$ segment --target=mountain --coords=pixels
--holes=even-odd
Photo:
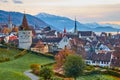
[[[8,15],[10,14],[12,19],[12,23],[18,26],[22,24],[23,14],[18,12],[9,12],[1,10],[0,11],[0,23],[8,23]],[[42,20],[37,18],[34,16],[27,14],[26,15],[28,22],[29,25],[39,27],[39,28],[48,26],[48,24],[47,24],[43,21]]]
[[[116,24],[105,23],[107,24],[102,24],[102,26],[112,26],[114,28],[120,29],[120,25]]]
[[[42,20],[46,22],[46,23],[51,25],[57,28],[58,29],[63,31],[63,30],[65,26],[68,31],[69,31],[73,30],[75,25],[75,21],[66,17],[63,17],[49,14],[45,13],[41,13],[35,16]],[[86,26],[85,25],[80,23],[80,22],[77,21],[77,25],[79,30],[89,30],[90,28]]]
[[[35,16],[42,20],[48,24],[49,24],[57,28],[58,29],[63,31],[64,27],[66,27],[68,31],[73,31],[74,30],[75,22],[75,21],[66,17],[63,17],[55,15],[45,13],[41,13]],[[89,23],[83,24],[77,21],[77,26],[78,30],[85,31],[91,31],[89,30],[97,32],[104,32],[102,31],[107,32],[115,32],[119,30],[120,30],[120,27],[119,29],[115,27],[112,26],[114,25],[101,25],[97,23]]]
[[[92,29],[93,31],[100,32],[104,32],[102,31],[107,32],[115,32],[120,31],[120,29],[113,28],[110,26],[106,26],[104,27],[97,27]]]

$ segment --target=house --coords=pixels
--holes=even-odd
[[[96,45],[95,52],[97,53],[101,53],[105,52],[103,53],[109,52],[113,52],[114,51],[113,47],[109,44],[104,44],[106,43],[102,44],[104,43],[99,43]]]
[[[70,43],[70,48],[69,49],[73,50],[77,55],[81,55],[84,59],[86,56],[86,51],[85,53],[84,43],[85,43],[83,39],[78,38],[74,38],[70,40],[69,45]]]
[[[68,37],[64,36],[61,40],[58,45],[58,48],[63,49],[65,49],[63,48],[69,44],[69,40]]]
[[[31,47],[31,51],[37,52],[40,53],[45,53],[49,52],[48,45],[43,43],[42,41],[36,38],[34,39],[33,40]]]
[[[95,34],[94,32],[90,31],[78,31],[79,38],[94,38]]]
[[[112,52],[103,53],[99,53],[91,52],[92,53],[87,53],[87,55],[86,60],[85,60],[87,64],[97,66],[106,67],[104,66],[110,67],[112,58],[113,56],[112,57]]]

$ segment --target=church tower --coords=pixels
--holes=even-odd
[[[67,32],[66,33],[66,28],[64,26],[64,30],[63,37],[66,36]]]
[[[20,27],[20,29],[18,33],[19,41],[19,48],[25,49],[29,50],[32,43],[32,29],[31,31],[28,25],[27,19],[25,14],[24,13],[22,24]]]
[[[12,29],[12,21],[10,13],[9,12],[8,19],[8,27],[11,32]]]
[[[75,17],[75,22],[74,33],[77,34],[77,22]]]

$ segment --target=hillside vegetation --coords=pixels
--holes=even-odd
[[[35,63],[43,65],[46,64],[55,62],[54,61],[54,60],[41,55],[40,57],[40,55],[38,56],[34,54],[30,53],[25,54],[24,56],[20,57],[20,58],[5,62],[0,63],[0,80],[30,80],[28,77],[23,74],[23,72],[30,69],[30,65]],[[12,52],[13,50],[14,54],[18,54],[19,51],[16,51],[11,49],[7,52]],[[6,54],[10,54],[6,52],[5,52]],[[4,49],[0,49],[1,50],[5,50]],[[0,50],[0,53],[1,53],[4,51],[1,52]]]

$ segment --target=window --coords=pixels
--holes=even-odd
[[[95,61],[92,61],[92,63],[95,63]]]

